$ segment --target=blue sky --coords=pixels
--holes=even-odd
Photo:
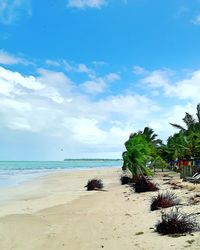
[[[151,0],[43,0],[0,0],[0,160],[61,160],[67,157],[120,157],[124,148],[123,144],[131,132],[141,130],[145,126],[150,126],[164,140],[175,131],[170,127],[169,122],[181,123],[185,111],[195,114],[195,108],[199,101],[200,85],[200,1],[178,0],[169,1]]]

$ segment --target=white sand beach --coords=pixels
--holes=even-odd
[[[157,250],[164,249],[199,249],[200,241],[200,233],[196,232],[185,236],[177,237],[162,236],[154,231],[154,227],[160,216],[160,211],[150,212],[150,205],[151,197],[158,193],[152,192],[136,194],[127,186],[121,186],[119,180],[121,172],[121,168],[100,169],[60,172],[41,177],[13,188],[6,189],[2,191],[4,196],[11,198],[0,205],[0,250],[58,250],[62,249],[73,250],[88,250],[105,249],[110,250],[153,249]],[[188,199],[200,190],[200,185],[188,184],[179,180],[177,174],[171,174],[170,182],[179,182],[184,188],[173,190],[181,199],[183,206],[183,211],[191,212],[200,211],[200,204],[188,206]],[[105,186],[104,191],[95,191],[87,192],[84,187],[89,179],[94,177],[101,178]],[[153,180],[158,183],[161,190],[170,190],[171,185],[166,184],[169,180],[160,173]]]

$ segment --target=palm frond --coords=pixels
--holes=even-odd
[[[193,128],[196,122],[193,116],[190,114],[186,112],[185,117],[184,116],[183,120],[187,126],[188,129]]]
[[[200,122],[200,102],[197,106],[197,115],[196,113],[198,120],[199,124]]]
[[[171,123],[169,124],[176,128],[181,130],[182,131],[186,131],[186,129],[180,125],[178,124]]]

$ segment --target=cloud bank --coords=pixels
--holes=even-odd
[[[108,3],[107,2],[106,0],[69,0],[67,4],[67,7],[78,8],[82,9],[87,8],[100,8]]]
[[[139,66],[135,66],[129,69],[134,78],[134,82],[116,91],[115,90],[123,86],[124,77],[126,73],[108,72],[102,75],[94,69],[82,63],[72,64],[64,60],[46,60],[42,67],[37,67],[34,74],[26,74],[12,69],[16,65],[21,65],[26,68],[30,66],[31,62],[28,65],[26,59],[12,55],[5,51],[0,51],[0,101],[0,125],[1,131],[6,131],[5,135],[16,134],[21,134],[20,138],[27,140],[31,138],[38,138],[40,144],[47,147],[47,141],[51,141],[54,145],[60,144],[60,147],[67,149],[71,156],[76,154],[89,157],[93,155],[97,156],[120,157],[121,153],[124,149],[123,145],[130,133],[143,129],[144,126],[151,126],[161,138],[165,139],[176,130],[169,125],[169,122],[181,123],[185,111],[195,114],[196,105],[199,101],[199,92],[200,70],[191,71],[179,77],[178,72],[168,69],[157,69],[150,71]],[[146,94],[141,94],[144,87]]]

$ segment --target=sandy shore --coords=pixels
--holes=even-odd
[[[156,195],[156,192],[150,193],[136,194],[129,187],[120,185],[119,178],[121,171],[119,168],[92,170],[75,171],[52,174],[19,186],[16,188],[5,189],[3,195],[11,198],[1,204],[0,211],[0,250],[58,250],[62,249],[73,250],[88,250],[105,249],[109,250],[153,249],[199,249],[200,241],[200,232],[190,235],[174,238],[167,236],[161,236],[154,232],[154,226],[160,217],[160,211],[150,212],[150,201],[152,196]],[[200,184],[196,185],[180,182],[176,174],[170,173],[173,178],[163,177],[163,174],[159,174],[155,177],[154,181],[158,183],[161,190],[170,190],[172,186],[168,182],[181,184],[183,187],[173,190],[181,199],[183,206],[183,211],[193,212],[200,211],[200,205],[194,205],[188,206],[188,202],[190,197],[199,192],[200,188]],[[105,191],[86,192],[83,187],[87,182],[87,180],[94,177],[102,178],[105,185]]]

